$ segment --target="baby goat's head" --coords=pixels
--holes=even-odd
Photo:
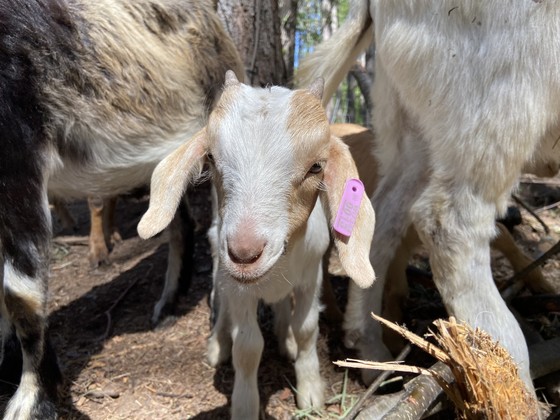
[[[205,160],[209,162],[218,197],[220,252],[220,261],[228,272],[237,280],[246,283],[258,282],[289,248],[291,239],[303,233],[308,218],[320,193],[328,215],[328,220],[333,221],[347,178],[357,178],[357,170],[348,149],[341,140],[331,135],[328,122],[321,104],[323,81],[318,79],[308,90],[291,90],[281,87],[253,88],[239,82],[232,71],[227,71],[224,91],[209,119],[207,126],[165,159],[157,166],[152,176],[150,206],[137,228],[142,238],[150,237],[164,229],[171,221],[188,183],[199,175]],[[364,288],[372,284],[375,277],[369,261],[369,249],[373,233],[374,217],[370,202],[367,198],[362,201],[356,227],[350,238],[335,237],[342,264],[351,278]]]

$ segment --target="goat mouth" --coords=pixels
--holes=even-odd
[[[255,284],[259,282],[264,276],[264,275],[253,276],[249,275],[241,274],[242,275],[237,274],[235,275],[231,275],[232,278],[237,282],[241,284],[248,285]]]

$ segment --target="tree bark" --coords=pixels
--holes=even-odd
[[[279,8],[281,23],[281,38],[284,62],[286,69],[286,79],[291,88],[293,83],[293,79],[295,55],[295,44],[297,24],[298,8],[298,0],[279,0]]]
[[[264,87],[268,85],[286,85],[287,81],[286,67],[283,60],[278,2],[277,0],[218,0],[217,9],[220,16],[224,22],[227,30],[237,46],[246,70],[246,83],[251,85]]]

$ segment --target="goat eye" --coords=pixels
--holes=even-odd
[[[318,162],[312,165],[308,172],[310,174],[316,174],[320,173],[323,169],[323,164]]]
[[[208,153],[207,156],[208,161],[212,163],[214,163],[214,158],[212,154],[210,153]]]

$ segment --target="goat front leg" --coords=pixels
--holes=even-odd
[[[244,297],[237,295],[234,300],[228,304],[232,325],[232,338],[233,344],[232,359],[235,372],[235,376],[232,399],[232,407],[231,412],[233,420],[258,420],[260,403],[257,381],[257,374],[264,345],[264,341],[257,320],[257,299],[248,296]],[[232,294],[228,293],[226,299],[232,299]]]
[[[490,241],[495,231],[495,224],[494,220],[496,209],[494,201],[486,201],[472,189],[451,190],[442,188],[436,177],[412,209],[412,217],[420,237],[428,249],[434,280],[449,313],[459,320],[467,322],[474,328],[481,328],[507,349],[518,365],[520,375],[529,389],[533,390],[529,369],[528,349],[520,327],[499,293],[492,277],[490,262]],[[437,203],[446,203],[445,207]]]
[[[3,329],[11,328],[8,324],[13,325],[22,350],[22,373],[18,389],[10,401],[4,414],[4,420],[41,419],[55,419],[56,415],[54,403],[57,399],[61,375],[54,352],[50,344],[47,333],[47,298],[48,256],[51,232],[51,223],[46,194],[40,200],[29,197],[22,198],[21,191],[6,191],[4,203],[23,202],[17,211],[5,208],[0,203],[0,213],[8,215],[0,224],[0,262],[4,268],[0,272],[2,305]],[[16,229],[22,226],[29,226],[29,229]],[[4,359],[2,363],[10,363]]]
[[[312,407],[320,409],[324,406],[324,394],[325,386],[320,373],[320,367],[317,352],[317,340],[319,332],[318,324],[320,303],[319,298],[323,274],[320,260],[316,266],[308,266],[304,274],[308,279],[316,279],[311,284],[307,284],[305,288],[296,287],[294,291],[295,299],[295,305],[291,324],[297,347],[297,355],[295,361],[295,368],[297,384],[297,406],[302,409]]]

